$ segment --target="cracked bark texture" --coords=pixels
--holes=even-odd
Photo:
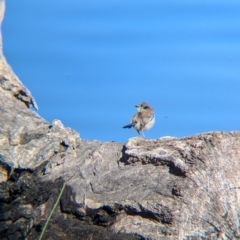
[[[152,140],[137,138],[130,138],[125,145],[114,142],[89,141],[81,139],[77,131],[64,127],[59,119],[49,123],[27,107],[34,104],[32,95],[11,70],[1,52],[0,65],[0,98],[2,103],[0,109],[0,239],[37,239],[64,183],[66,187],[59,204],[50,221],[43,239],[122,239],[239,239],[239,188],[240,132],[214,132],[201,134],[181,139],[168,137]],[[0,1],[0,9],[3,17],[4,1]]]

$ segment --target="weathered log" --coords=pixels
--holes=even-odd
[[[126,145],[114,142],[89,141],[81,139],[77,132],[62,125],[61,121],[55,119],[51,124],[46,121],[28,107],[35,102],[30,92],[15,75],[1,52],[0,65],[0,99],[2,103],[0,109],[0,239],[37,239],[64,183],[66,187],[58,207],[54,213],[47,228],[44,239],[166,239],[240,239],[239,228],[239,189],[240,136],[240,132],[217,132],[205,133],[181,139],[169,137],[151,140],[136,138],[129,139]],[[4,1],[0,0],[0,4],[1,16],[4,10]]]

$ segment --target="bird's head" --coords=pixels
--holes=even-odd
[[[152,107],[148,104],[145,102],[143,102],[134,107],[137,107],[138,112],[142,111],[143,110],[152,109]]]

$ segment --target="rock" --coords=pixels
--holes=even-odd
[[[2,38],[1,29],[0,32],[0,85],[3,90],[5,90],[5,94],[9,93],[10,94],[16,98],[20,100],[29,107],[32,106],[37,110],[38,108],[37,104],[35,100],[32,96],[30,92],[22,83],[12,70],[8,63],[7,62],[3,54],[2,47]],[[0,26],[2,26],[2,21],[4,16],[5,8],[5,2],[4,0],[0,0]]]
[[[61,200],[51,219],[44,235],[44,239],[112,239],[116,240],[153,239],[239,239],[239,182],[240,132],[211,132],[180,139],[171,137],[149,140],[141,138],[131,138],[125,145],[115,142],[104,142],[83,140],[77,132],[65,126],[58,120],[49,123],[27,107],[34,104],[34,99],[7,64],[5,58],[1,54],[0,65],[0,100],[5,103],[0,105],[0,239],[38,239],[49,214],[53,207],[64,183],[66,184]],[[4,1],[0,1],[0,10],[3,10]]]

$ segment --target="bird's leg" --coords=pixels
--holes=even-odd
[[[145,137],[143,130],[142,132],[141,130],[141,134],[144,139]]]

